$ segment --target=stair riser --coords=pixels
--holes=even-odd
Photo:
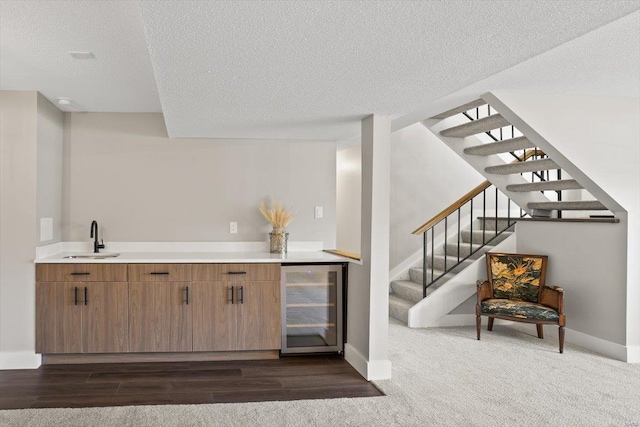
[[[389,316],[405,324],[409,323],[408,322],[408,310],[404,307],[396,304],[390,301],[389,308]]]
[[[413,287],[407,286],[399,282],[395,281],[391,283],[391,288],[394,294],[406,300],[416,303],[423,299],[423,291],[421,286],[415,286]]]
[[[410,277],[411,281],[417,284],[422,285],[422,268],[418,269],[410,269]],[[443,284],[450,279],[456,275],[453,274],[446,274],[441,278],[439,279],[431,286],[428,288],[434,287],[434,289]],[[442,275],[442,271],[434,269],[433,276],[435,278]],[[427,270],[427,277],[428,281],[431,281],[431,270],[430,266]]]
[[[441,270],[441,271],[445,270],[444,259],[444,255],[440,255],[433,258],[433,268],[436,270]],[[447,257],[447,267],[451,268],[458,262],[451,257]],[[469,265],[472,261],[468,260],[463,262],[463,264],[457,267],[456,266],[456,271],[460,270],[464,268]],[[429,275],[431,267],[432,260],[430,256],[428,258],[428,263]]]
[[[495,246],[496,245],[504,240],[512,234],[509,232],[504,232],[496,237],[495,230],[485,230],[484,237],[484,243],[491,241],[491,244]],[[473,231],[473,244],[483,244],[483,235],[482,231]],[[471,238],[471,234],[470,230],[463,230],[461,233],[461,238],[464,243],[468,244]],[[451,242],[457,244],[457,242],[449,240]]]
[[[492,219],[488,219],[486,220],[480,220],[476,228],[474,223],[474,230],[482,230],[482,224],[484,221],[484,229],[487,231],[496,231],[496,221]],[[500,231],[505,229],[508,225],[508,221],[505,219],[499,219],[497,222],[497,229]],[[519,214],[519,209],[512,209],[512,214],[514,217],[511,221],[513,228],[513,223],[517,218]]]

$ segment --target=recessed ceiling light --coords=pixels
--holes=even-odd
[[[95,55],[91,52],[87,51],[73,51],[68,53],[75,59],[96,59]]]
[[[68,98],[57,98],[57,102],[59,105],[66,106],[70,105],[72,102],[72,100]]]

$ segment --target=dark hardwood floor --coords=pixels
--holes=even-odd
[[[275,360],[206,362],[46,365],[36,370],[10,370],[0,371],[0,409],[118,406],[127,405],[148,405],[246,402],[353,397],[367,397],[384,395],[374,386],[365,380],[346,362],[339,356],[306,356],[302,357],[286,357]]]

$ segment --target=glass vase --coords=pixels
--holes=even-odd
[[[272,232],[269,233],[270,239],[270,253],[285,254],[287,253],[288,234],[285,229],[281,228],[274,228]]]

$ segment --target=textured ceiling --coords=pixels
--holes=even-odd
[[[142,14],[168,132],[171,137],[236,137],[342,139],[359,132],[359,118],[370,113],[398,115],[410,112],[436,99],[521,62],[638,9],[639,2],[594,1],[583,1],[500,1],[350,2],[328,1],[300,2],[141,2]]]
[[[0,1],[0,90],[38,90],[50,99],[68,97],[74,100],[71,111],[163,112],[170,137],[197,137],[320,139],[345,139],[359,132],[360,118],[373,112],[407,117],[446,96],[485,80],[496,90],[504,83],[512,89],[536,90],[536,83],[546,84],[553,90],[565,88],[562,84],[550,85],[549,80],[579,81],[588,83],[588,76],[602,76],[591,69],[586,74],[573,62],[548,62],[532,71],[520,66],[529,59],[640,9],[640,1],[581,1],[374,1],[243,2],[221,1],[87,1],[62,2]],[[607,54],[602,59],[591,52],[622,52],[619,47],[628,45],[628,40],[620,38],[619,43],[594,39],[580,50],[565,52],[596,70],[616,71],[610,62],[622,60]],[[601,87],[602,94],[625,87],[629,74],[617,72],[615,85]],[[518,64],[518,73],[507,81],[487,79]],[[68,51],[94,51],[96,60],[72,60]],[[588,86],[570,83],[576,91]]]
[[[40,91],[44,96],[53,101],[60,97],[70,98],[74,101],[72,105],[60,108],[69,111],[161,112],[161,108],[137,1],[1,1],[0,6],[0,90],[27,90]],[[75,60],[69,55],[69,51],[92,51],[97,59],[87,60]]]
[[[493,91],[573,95],[628,97],[640,98],[640,12],[635,12],[560,46],[445,96],[393,121],[393,129],[400,129],[423,119],[458,106],[477,98],[486,92]],[[347,141],[345,147],[358,141]]]

